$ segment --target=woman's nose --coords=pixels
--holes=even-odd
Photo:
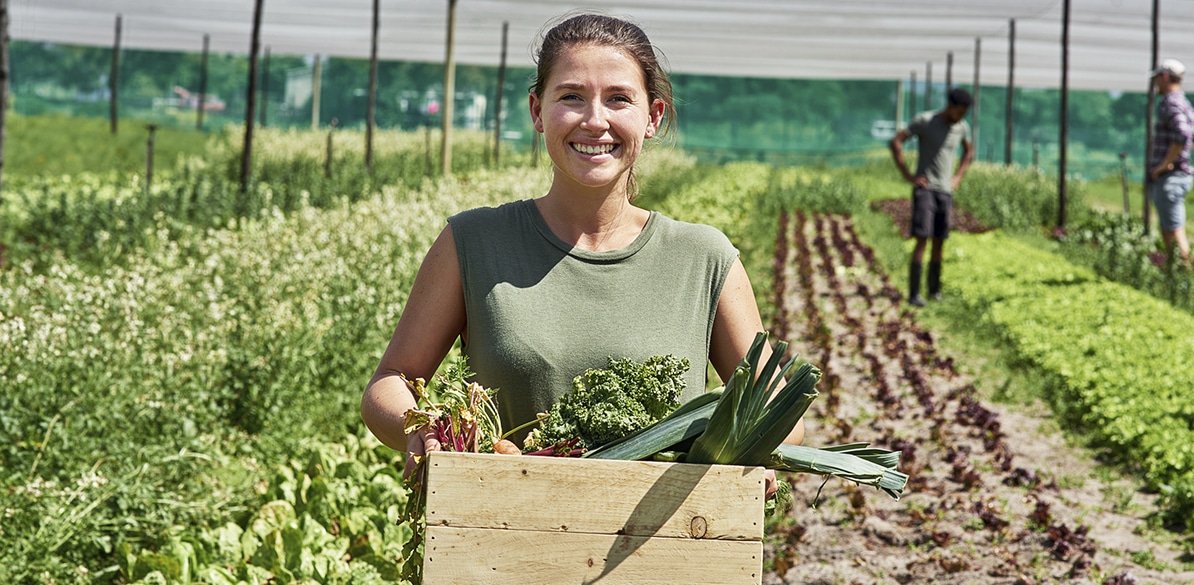
[[[608,128],[607,113],[601,103],[596,101],[590,103],[584,110],[581,125],[584,129],[601,130]]]

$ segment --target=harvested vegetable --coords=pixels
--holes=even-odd
[[[817,395],[815,385],[820,377],[820,371],[806,362],[787,378],[795,363],[794,358],[776,372],[780,359],[787,347],[787,342],[779,342],[769,362],[760,370],[759,363],[766,333],[759,333],[747,354],[723,390],[710,392],[681,406],[656,424],[582,455],[591,458],[632,460],[659,459],[684,462],[762,466],[778,470],[838,477],[879,488],[897,500],[909,477],[898,471],[899,452],[869,447],[864,443],[817,448],[782,444]]]
[[[521,449],[514,443],[506,439],[500,439],[494,443],[494,452],[498,454],[517,455],[521,455],[522,453]]]
[[[466,380],[473,374],[468,369],[466,361],[462,358],[460,362],[447,368],[445,374],[438,376],[439,384],[434,396],[422,378],[407,382],[413,389],[419,407],[406,412],[404,432],[409,435],[424,427],[435,434],[445,451],[468,452],[493,452],[493,445],[501,436],[501,421],[492,397],[496,391]]]
[[[439,439],[443,451],[470,452],[494,452],[501,440],[502,431],[500,418],[493,400],[495,390],[467,381],[472,374],[464,357],[456,363],[447,367],[444,374],[436,377],[438,383],[432,388],[421,377],[407,382],[416,395],[417,407],[406,412],[404,432],[410,435],[424,426]],[[403,546],[403,577],[412,583],[422,583],[423,539],[426,528],[426,497],[424,486],[426,475],[425,458],[416,457],[417,467],[407,480],[411,493],[398,523],[409,522],[412,529],[412,537]],[[509,441],[505,442],[517,452],[518,448]]]
[[[651,357],[640,363],[630,359],[607,358],[608,366],[602,369],[589,369],[574,379],[571,392],[563,396],[546,415],[538,420],[539,426],[528,435],[525,445],[530,450],[548,449],[558,444],[577,439],[574,448],[591,449],[611,442],[657,422],[679,406],[679,399],[686,385],[683,377],[690,367],[688,359],[668,355]]]

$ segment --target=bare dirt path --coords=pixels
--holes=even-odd
[[[798,214],[782,217],[776,265],[785,277],[776,279],[775,297],[782,300],[775,335],[793,342],[791,349],[822,368],[821,394],[806,417],[809,445],[818,446],[861,441],[903,451],[901,469],[912,477],[901,501],[839,479],[825,483],[816,508],[810,508],[822,483],[817,476],[791,475],[796,503],[786,518],[770,531],[766,554],[776,569],[764,575],[764,585],[886,583],[1029,584],[1067,582],[1117,585],[1194,583],[1194,571],[1179,570],[1190,555],[1149,539],[1145,519],[1156,497],[1139,491],[1134,483],[1100,472],[1089,452],[1069,445],[1049,421],[1050,412],[1043,405],[1003,406],[983,398],[932,333],[917,326],[916,315],[900,303],[901,295],[858,238],[848,217]]]

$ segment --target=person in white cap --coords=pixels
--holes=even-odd
[[[1185,198],[1194,180],[1191,169],[1190,152],[1194,131],[1194,110],[1181,88],[1181,81],[1186,67],[1177,59],[1165,59],[1152,73],[1154,86],[1161,97],[1150,153],[1147,187],[1149,196],[1156,209],[1163,240],[1170,252],[1176,247],[1181,258],[1188,267],[1190,260],[1189,246],[1185,230]]]

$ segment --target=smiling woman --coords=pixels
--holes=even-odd
[[[613,17],[586,14],[569,17],[547,31],[538,54],[538,73],[528,103],[537,132],[542,132],[553,164],[552,184],[543,196],[453,215],[422,263],[403,314],[362,400],[362,416],[373,433],[386,444],[416,457],[441,447],[424,429],[404,433],[406,413],[415,405],[407,380],[430,377],[458,337],[478,384],[499,390],[495,398],[504,428],[517,428],[549,410],[584,371],[603,367],[609,359],[643,360],[668,354],[695,364],[686,374],[682,402],[697,397],[707,388],[705,363],[711,362],[722,380],[728,380],[763,327],[751,285],[733,244],[712,226],[680,222],[634,205],[633,167],[644,144],[666,129],[672,104],[671,85],[645,33],[635,24]],[[803,425],[798,423],[787,440],[798,443],[803,437]]]

